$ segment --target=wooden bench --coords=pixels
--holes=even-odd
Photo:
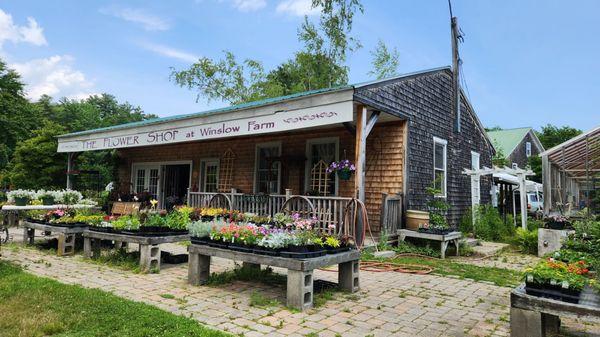
[[[60,226],[50,225],[26,221],[22,221],[23,231],[23,245],[34,244],[35,230],[39,230],[45,232],[58,233],[58,241],[57,254],[58,256],[73,255],[75,250],[75,243],[76,235],[84,233],[83,232],[88,226]]]
[[[185,241],[190,239],[189,235],[145,236],[140,236],[125,234],[101,232],[89,230],[83,231],[84,243],[84,254],[86,258],[98,257],[100,254],[100,244],[101,240],[115,241],[115,249],[121,249],[125,247],[127,243],[139,244],[140,258],[140,270],[143,272],[148,272],[153,270],[160,271],[161,255],[160,244],[167,243],[171,243]]]
[[[525,289],[525,285],[523,284],[511,292],[510,302],[511,302],[510,320],[511,332],[511,337],[543,337],[558,334],[560,326],[560,316],[575,316],[579,318],[593,318],[598,319],[600,316],[600,298],[596,292],[591,288],[586,286],[582,292],[578,304],[572,303],[540,297],[527,294]]]
[[[446,254],[447,247],[451,243],[455,244],[456,248],[456,256],[459,256],[459,250],[460,240],[462,237],[462,232],[451,232],[447,234],[434,234],[421,232],[405,229],[398,230],[399,241],[404,241],[406,237],[411,237],[415,238],[431,240],[440,242],[441,258],[444,259]]]
[[[124,215],[128,215],[135,214],[139,212],[141,206],[141,202],[114,202],[112,206],[111,213],[113,215],[118,215],[116,216]]]
[[[338,284],[341,289],[350,292],[356,292],[359,288],[359,266],[360,252],[356,250],[305,259],[296,259],[261,255],[211,247],[204,245],[191,244],[188,248],[189,255],[188,282],[193,285],[205,284],[210,275],[211,256],[243,262],[245,266],[260,268],[260,264],[287,269],[287,293],[286,298],[287,306],[303,310],[313,307],[313,270],[333,265],[338,264]]]

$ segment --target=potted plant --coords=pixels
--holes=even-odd
[[[568,218],[562,215],[558,214],[557,215],[553,215],[546,218],[545,221],[545,228],[550,229],[559,230],[563,230],[569,226],[570,226],[570,224]]]
[[[209,243],[210,235],[213,226],[211,222],[206,222],[199,220],[194,222],[189,225],[189,231],[191,238],[191,242],[195,244],[206,245]]]
[[[56,191],[54,191],[38,190],[36,194],[37,199],[41,201],[43,205],[51,205],[55,204],[55,200],[60,198],[60,192]]]
[[[9,203],[13,203],[17,206],[26,206],[31,200],[35,199],[35,193],[32,191],[28,190],[18,189],[19,190],[9,191],[6,195]]]
[[[531,295],[560,300],[572,303],[578,303],[580,294],[585,285],[591,281],[588,277],[589,270],[586,267],[585,261],[579,261],[575,263],[567,263],[550,258],[540,262],[535,267],[526,269],[525,274],[526,292]]]
[[[76,204],[83,199],[83,197],[81,193],[77,191],[68,189],[61,192],[60,196],[61,194],[60,200],[54,200],[63,204],[68,205],[72,205]]]
[[[355,165],[347,159],[344,159],[338,162],[335,161],[331,163],[327,169],[327,173],[336,173],[340,179],[345,180],[349,180],[352,174],[356,169]]]
[[[253,250],[254,253],[265,255],[275,256],[279,255],[282,250],[286,247],[291,240],[291,236],[289,232],[282,230],[277,229],[269,232],[258,241],[256,246]]]

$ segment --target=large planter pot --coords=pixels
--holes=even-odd
[[[30,199],[29,197],[16,197],[14,198],[15,202],[15,205],[18,206],[25,206],[29,203]]]
[[[429,224],[429,213],[424,211],[412,210],[407,210],[406,213],[406,229],[413,230],[418,230],[420,224]]]
[[[53,205],[55,202],[55,200],[53,196],[44,196],[46,197],[42,197],[41,200],[43,205]]]
[[[351,176],[352,172],[351,171],[347,171],[343,170],[341,171],[337,171],[337,173],[338,177],[342,180],[349,180]]]

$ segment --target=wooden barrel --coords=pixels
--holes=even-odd
[[[406,213],[406,229],[413,230],[418,230],[420,224],[428,224],[429,222],[429,213],[425,211],[411,210],[407,210]]]

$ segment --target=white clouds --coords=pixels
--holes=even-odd
[[[277,13],[282,13],[297,16],[311,15],[315,15],[319,13],[319,8],[312,8],[312,0],[284,0],[277,5],[276,10]]]
[[[101,13],[109,15],[140,25],[147,31],[164,31],[169,30],[171,26],[168,21],[158,16],[148,13],[141,9],[114,7],[109,8],[104,8],[100,10]]]
[[[12,16],[0,9],[0,49],[5,41],[10,41],[14,43],[18,43],[23,42],[32,44],[37,46],[48,45],[43,33],[43,30],[33,18],[29,17],[27,18],[28,24],[23,26],[16,25],[13,21]]]
[[[168,46],[152,43],[144,42],[139,44],[143,48],[147,50],[151,51],[157,54],[189,63],[194,63],[200,58],[197,55],[180,50]]]
[[[266,5],[266,0],[231,0],[233,6],[237,9],[243,12],[247,12],[254,11],[264,8]]]
[[[47,58],[35,59],[21,63],[13,63],[8,65],[22,75],[23,82],[27,84],[26,88],[27,97],[32,100],[36,100],[44,94],[55,97],[81,98],[86,97],[92,94],[94,85],[92,81],[88,80],[82,72],[72,68],[73,58],[67,55],[62,56],[57,55]]]

